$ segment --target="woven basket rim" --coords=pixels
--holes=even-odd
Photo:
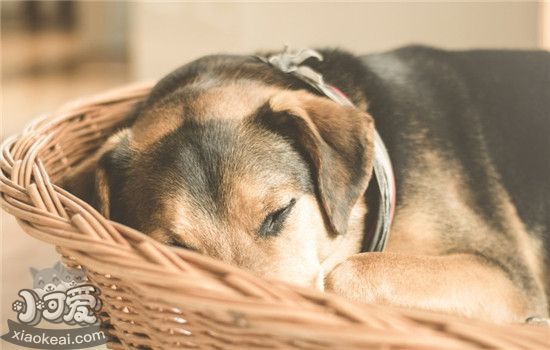
[[[146,82],[127,86],[65,104],[55,112],[39,117],[26,126],[20,134],[6,138],[1,146],[0,165],[0,202],[5,211],[15,216],[25,233],[57,247],[67,263],[85,266],[98,280],[107,276],[123,281],[134,294],[133,298],[146,300],[147,305],[164,305],[159,312],[166,312],[166,305],[172,305],[170,312],[189,310],[203,313],[211,311],[232,328],[250,330],[276,337],[296,339],[298,345],[300,341],[348,344],[350,349],[354,346],[378,346],[418,348],[474,348],[493,347],[550,348],[550,330],[542,328],[517,325],[499,325],[443,314],[386,306],[355,303],[334,295],[277,281],[264,280],[238,268],[188,250],[166,246],[135,230],[104,218],[94,208],[57,185],[58,181],[90,154],[125,116],[134,104],[145,98],[153,83]],[[154,348],[155,337],[149,333]],[[118,328],[114,332],[122,336]]]

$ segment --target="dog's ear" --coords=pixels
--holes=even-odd
[[[289,139],[303,154],[311,164],[317,195],[331,230],[338,235],[346,232],[350,214],[353,207],[366,190],[373,168],[373,153],[374,122],[370,115],[353,107],[342,106],[328,99],[302,91],[288,91],[273,96],[264,111],[259,113],[258,117],[263,125]]]
[[[74,195],[90,204],[98,210],[104,217],[109,218],[110,214],[110,190],[107,172],[109,165],[109,159],[113,151],[125,141],[127,141],[130,130],[125,129],[110,137],[97,152],[74,169],[64,180],[62,186]]]

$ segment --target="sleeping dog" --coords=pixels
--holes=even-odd
[[[501,322],[522,322],[534,316],[548,318],[550,209],[550,52],[505,51],[474,51],[452,52],[417,46],[359,57],[339,50],[318,50],[322,57],[309,57],[299,63],[347,96],[355,106],[340,105],[298,77],[253,56],[217,55],[203,57],[180,68],[160,81],[129,118],[128,124],[111,137],[92,159],[80,166],[66,186],[95,206],[104,216],[137,229],[166,244],[186,248],[250,270],[259,275],[317,287],[355,300],[434,310]],[[383,252],[370,252],[372,227],[376,226],[380,206],[379,185],[374,176],[376,130],[385,143],[395,172],[396,206],[388,242]]]

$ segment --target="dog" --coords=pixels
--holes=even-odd
[[[168,245],[189,249],[250,270],[257,275],[323,289],[353,300],[438,311],[498,322],[523,322],[534,317],[548,318],[550,290],[549,266],[550,208],[550,52],[502,50],[447,51],[423,46],[410,46],[383,53],[358,56],[336,49],[317,50],[324,59],[307,58],[302,63],[348,97],[355,106],[340,105],[301,80],[251,55],[210,55],[186,64],[161,80],[121,127],[91,159],[79,166],[65,186],[94,205],[106,217],[139,230]],[[368,251],[368,232],[378,219],[375,208],[380,206],[373,169],[375,161],[374,140],[376,130],[385,143],[395,174],[395,211],[386,248],[380,252]]]

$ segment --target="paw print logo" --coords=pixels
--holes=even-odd
[[[22,301],[18,300],[14,302],[13,302],[12,306],[12,310],[18,313],[23,311],[24,305]]]
[[[37,300],[36,303],[36,308],[39,310],[43,310],[45,308],[45,304],[43,300]]]

